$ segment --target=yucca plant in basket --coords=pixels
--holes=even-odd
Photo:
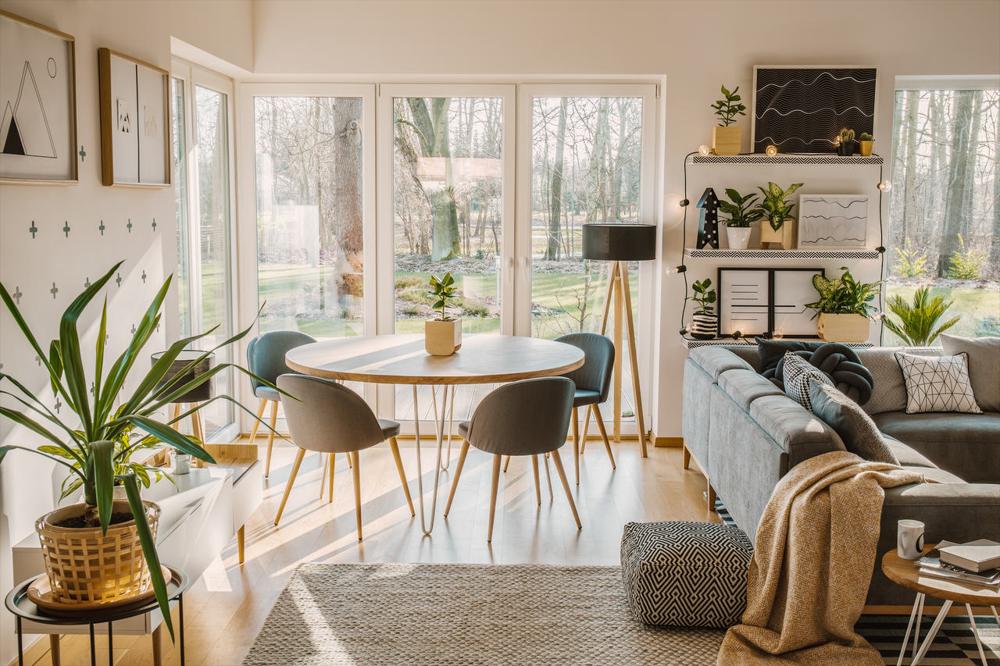
[[[0,298],[46,371],[53,392],[69,409],[69,420],[56,414],[20,380],[0,372],[0,393],[24,408],[20,410],[0,405],[0,416],[47,441],[40,446],[0,445],[0,464],[13,449],[42,456],[66,468],[69,477],[63,486],[64,497],[82,487],[83,503],[55,510],[36,522],[54,600],[68,603],[109,602],[148,594],[151,586],[172,638],[173,630],[167,598],[167,590],[155,547],[155,532],[159,511],[155,504],[141,500],[139,484],[149,485],[148,468],[131,462],[133,452],[161,443],[212,464],[214,460],[201,443],[170,426],[216,400],[225,400],[252,414],[231,396],[219,395],[164,423],[157,414],[175,399],[211,380],[213,376],[231,367],[270,387],[269,383],[233,363],[222,363],[202,372],[191,373],[208,355],[247,336],[253,325],[199,355],[179,372],[170,373],[171,365],[185,348],[215,331],[215,329],[174,342],[138,381],[130,395],[122,392],[142,350],[160,323],[162,305],[171,283],[171,275],[158,290],[124,351],[105,369],[108,322],[105,298],[96,339],[91,378],[85,371],[77,322],[86,308],[124,262],[120,262],[76,297],[60,318],[59,336],[44,350],[4,285],[0,282]],[[53,565],[61,556],[58,541],[71,533],[78,549],[81,543],[93,545],[95,552],[84,555],[85,565],[73,564],[72,557],[60,562],[67,571],[53,572]],[[123,486],[127,501],[114,501],[115,484]]]

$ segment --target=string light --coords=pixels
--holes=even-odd
[[[877,185],[878,189],[883,192],[887,192],[891,190],[891,182],[887,180],[882,180]]]
[[[777,340],[779,340],[783,338],[783,332],[780,330],[775,330],[772,337]]]
[[[679,206],[683,208],[684,207],[688,207],[686,206],[690,205],[690,201],[686,198],[679,200]]]
[[[711,154],[711,150],[708,146],[703,144],[699,146],[698,151],[702,156],[707,156]]]
[[[735,331],[734,331],[732,335],[734,339],[741,339],[743,336],[741,331],[737,330]]]
[[[687,269],[686,265],[680,264],[682,265],[668,267],[665,271],[668,274],[676,274],[685,273]]]
[[[768,145],[765,149],[765,154],[772,157],[778,154],[778,150],[777,146],[772,144],[773,145]]]

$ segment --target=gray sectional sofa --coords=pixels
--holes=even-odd
[[[683,387],[683,431],[686,461],[690,455],[708,479],[710,495],[717,493],[738,525],[753,539],[759,520],[778,480],[794,465],[817,454],[846,448],[837,433],[758,373],[759,359],[756,347],[746,345],[729,347],[709,346],[693,349],[686,363]],[[986,537],[1000,541],[1000,413],[968,414],[905,414],[906,386],[890,347],[859,350],[859,356],[875,377],[875,391],[864,407],[888,439],[902,466],[918,468],[932,482],[887,489],[878,553],[895,547],[897,519],[909,518],[924,521],[928,542],[944,539],[960,541]],[[869,605],[911,605],[913,594],[883,578],[877,561],[868,599]],[[928,349],[920,353],[939,353]]]

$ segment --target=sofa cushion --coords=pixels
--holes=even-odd
[[[985,411],[1000,411],[1000,337],[968,338],[943,334],[941,336],[944,352],[949,355],[964,353],[968,354],[969,364],[969,373],[976,400],[981,409]]]
[[[847,450],[838,435],[820,419],[786,396],[764,396],[751,403],[749,411],[751,417],[770,438],[784,451],[789,454],[788,463],[789,468],[810,457],[834,450]],[[735,440],[739,440],[739,432],[728,435]]]
[[[934,464],[958,475],[970,483],[1000,483],[1000,413],[990,412],[979,414],[941,413],[909,414],[900,411],[874,415],[873,419],[882,432],[896,438],[926,457]]]
[[[688,357],[697,364],[716,381],[723,372],[733,369],[754,369],[751,365],[725,348],[706,346],[691,350]]]
[[[899,462],[891,449],[886,443],[876,424],[853,400],[830,384],[810,379],[807,382],[812,412],[837,432],[847,449],[866,460],[897,465]]]
[[[873,396],[862,407],[871,415],[887,412],[905,411],[907,396],[902,372],[895,358],[895,353],[900,348],[884,347],[858,350],[858,354],[866,368],[871,372],[874,382]],[[940,350],[920,349],[907,349],[907,353],[934,356],[940,355]]]
[[[904,469],[922,474],[927,482],[943,484],[946,483],[966,483],[963,479],[952,473],[937,467],[913,466],[903,466]]]
[[[783,370],[783,384],[785,394],[808,410],[812,411],[811,397],[809,389],[810,384],[814,382],[833,387],[833,382],[829,377],[806,360],[792,352],[787,352],[778,367]]]
[[[935,467],[934,463],[917,451],[894,437],[883,433],[882,435],[885,445],[890,449],[900,465],[904,467]]]
[[[976,402],[968,372],[968,355],[963,353],[953,356],[941,356],[933,358],[897,352],[895,356],[902,370],[906,385],[907,397],[906,413],[910,414],[930,412],[948,412],[981,413],[982,411]]]
[[[724,391],[744,410],[748,410],[751,403],[755,400],[766,395],[783,395],[782,391],[769,381],[754,371],[743,369],[732,369],[721,374],[718,380],[719,387]]]

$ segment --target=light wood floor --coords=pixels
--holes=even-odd
[[[418,517],[409,516],[387,444],[361,452],[364,542],[356,541],[352,479],[343,457],[338,458],[333,504],[319,500],[319,455],[308,453],[279,528],[272,522],[291,465],[294,449],[276,444],[270,481],[266,481],[265,500],[246,527],[246,565],[237,565],[235,540],[185,596],[187,663],[193,666],[237,666],[248,652],[269,611],[296,566],[308,562],[374,562],[618,564],[621,529],[627,521],[711,520],[703,495],[705,480],[696,469],[682,471],[680,448],[649,448],[649,459],[641,460],[637,442],[614,444],[619,469],[612,473],[601,442],[589,442],[581,464],[581,485],[574,491],[584,529],[577,531],[554,468],[552,498],[542,470],[542,506],[537,507],[529,458],[515,459],[502,479],[492,547],[486,541],[491,461],[488,455],[471,449],[449,519],[440,516],[449,489],[450,475],[443,472],[436,525],[431,538],[423,538]],[[115,664],[131,666],[151,664],[150,638],[118,636],[114,640]],[[88,664],[87,639],[75,636],[62,640],[63,665]],[[413,497],[417,502],[415,449],[412,442],[400,442]],[[429,502],[434,478],[428,470],[433,444],[423,447],[425,501]],[[44,640],[31,653],[30,664],[50,664]],[[179,664],[177,649],[164,641],[164,664]],[[571,446],[561,450],[571,484],[573,479]],[[107,664],[106,642],[99,636],[98,663]],[[455,444],[451,468],[453,472],[459,448]]]

